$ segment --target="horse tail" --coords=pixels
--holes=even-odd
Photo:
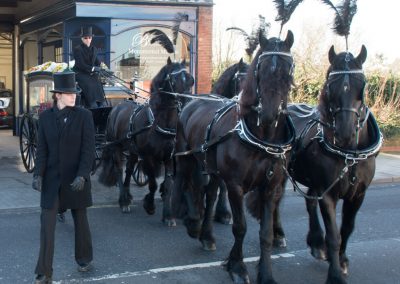
[[[118,170],[117,155],[115,147],[107,147],[103,149],[101,165],[102,165],[98,180],[100,183],[108,187],[110,187],[116,185],[118,181],[119,172]]]
[[[258,189],[254,189],[246,194],[246,206],[251,215],[258,220],[262,219],[261,218],[262,199],[260,195],[260,190]]]

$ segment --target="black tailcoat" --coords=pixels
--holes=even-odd
[[[38,143],[37,148],[35,168],[35,174],[43,177],[41,197],[41,208],[51,209],[54,204],[57,195],[59,195],[59,207],[65,209],[76,209],[88,207],[92,205],[90,174],[94,160],[95,144],[95,133],[92,115],[89,110],[79,107],[69,108],[68,114],[62,129],[57,121],[59,111],[56,106],[45,111],[40,115],[39,120]],[[77,192],[71,190],[70,185],[76,176],[82,176],[86,180],[84,190]]]
[[[97,101],[100,102],[104,101],[104,91],[98,74],[92,72],[92,68],[95,66],[100,66],[100,62],[97,57],[97,48],[93,46],[89,47],[82,43],[76,46],[73,50],[73,55],[75,60],[75,64],[72,71],[76,72],[76,79],[83,93],[84,99],[87,105]]]

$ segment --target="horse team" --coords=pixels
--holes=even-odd
[[[199,239],[205,250],[216,250],[216,243],[213,231],[214,206],[219,188],[226,188],[232,213],[234,242],[225,265],[234,283],[250,283],[248,272],[243,260],[243,242],[246,232],[245,204],[252,215],[259,220],[260,256],[257,283],[276,283],[272,275],[271,254],[273,245],[286,246],[284,232],[280,222],[279,207],[287,180],[298,181],[309,188],[304,194],[309,218],[309,229],[307,243],[314,257],[329,260],[329,269],[326,283],[345,283],[349,262],[346,253],[347,242],[354,228],[355,217],[375,172],[375,162],[382,140],[376,121],[364,101],[365,77],[362,67],[367,55],[365,46],[356,57],[347,52],[336,54],[332,46],[329,52],[330,65],[317,107],[290,105],[288,100],[294,74],[294,61],[291,50],[295,38],[290,30],[284,40],[259,34],[259,49],[250,66],[241,61],[227,70],[213,90],[221,95],[204,96],[185,102],[181,94],[188,94],[195,81],[186,70],[186,62],[174,63],[169,60],[152,81],[149,104],[142,105],[128,100],[114,107],[108,119],[106,137],[113,145],[105,148],[102,157],[102,170],[98,178],[104,184],[110,186],[118,185],[120,192],[119,204],[123,212],[128,212],[132,198],[129,187],[133,166],[140,157],[143,161],[143,170],[149,178],[149,192],[145,197],[143,206],[149,215],[155,212],[154,195],[158,187],[156,178],[163,173],[164,179],[160,186],[163,202],[163,221],[170,226],[176,225],[176,218],[182,218],[190,237]],[[225,202],[220,201],[216,212],[225,223],[230,217]],[[341,228],[336,224],[336,206],[339,199],[344,199]],[[318,219],[318,206],[325,226],[325,234]]]

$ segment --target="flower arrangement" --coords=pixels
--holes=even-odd
[[[23,73],[27,74],[31,74],[30,73],[43,71],[55,73],[58,72],[62,72],[66,69],[68,68],[68,64],[64,62],[58,63],[50,61],[49,61],[40,65],[34,66],[30,68],[26,71]],[[72,68],[74,65],[75,61],[71,61],[69,65],[69,68]]]

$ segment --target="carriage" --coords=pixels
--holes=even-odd
[[[19,119],[19,139],[20,151],[23,164],[28,173],[34,172],[36,154],[37,140],[38,121],[40,113],[49,108],[53,105],[52,93],[49,91],[53,89],[53,72],[49,71],[36,71],[25,74],[26,86],[26,111]],[[89,109],[92,113],[95,127],[95,159],[94,172],[100,164],[103,149],[107,146],[105,136],[105,127],[107,122],[107,118],[113,106],[123,100],[130,99],[135,96],[135,92],[129,88],[122,85],[121,82],[116,82],[116,77],[106,76],[107,72],[103,72],[101,77],[103,84],[108,106],[104,107]],[[141,160],[135,165],[132,177],[137,185],[142,186],[147,185],[147,178],[141,169]],[[81,106],[81,98],[78,93],[76,103]]]

